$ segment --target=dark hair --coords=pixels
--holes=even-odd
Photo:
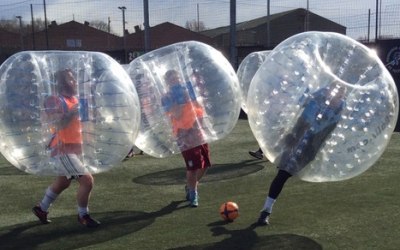
[[[165,74],[164,77],[167,82],[173,75],[177,75],[180,73],[176,70],[174,69],[170,69],[172,70],[168,70]]]
[[[67,69],[60,70],[55,73],[55,79],[57,83],[59,89],[62,89],[66,84],[66,77],[68,73],[72,73],[73,75],[73,71],[71,69],[67,68]]]

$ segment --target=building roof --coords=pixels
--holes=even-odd
[[[91,33],[95,33],[99,35],[111,35],[117,37],[119,36],[117,36],[91,26],[89,22],[85,21],[83,24],[73,20],[65,23],[59,24],[55,23],[57,22],[52,22],[49,26],[48,31],[55,30],[71,31],[76,30],[79,32],[83,31]],[[45,31],[40,31],[43,32]]]
[[[268,22],[268,16],[264,16],[258,18],[238,23],[237,22],[236,29],[238,31],[251,29],[263,25]],[[269,16],[269,20],[270,22],[284,17],[288,15],[302,14],[306,14],[307,10],[303,8],[299,8],[291,10],[273,14]],[[223,26],[225,27],[221,27],[204,31],[200,33],[207,36],[208,36],[212,38],[216,37],[222,34],[229,33],[230,31],[230,26]],[[313,15],[329,21],[343,27],[345,26],[343,26],[318,15],[312,12],[308,12]]]
[[[192,40],[202,42],[211,45],[213,44],[213,40],[209,37],[174,24],[169,22],[165,22],[152,27],[151,26],[149,34],[151,42],[150,49],[156,49],[168,45],[179,42],[188,41]],[[140,49],[144,48],[144,31],[140,30],[140,31],[127,35],[127,47],[129,48]]]
[[[90,26],[88,22],[80,23],[73,20],[65,23],[59,24],[53,21],[49,26],[47,30],[48,35],[51,49],[74,49],[95,50],[102,51],[119,48],[122,46],[121,38],[120,37],[99,29]],[[45,46],[46,31],[44,30],[35,33],[36,39],[36,47],[43,49]],[[80,40],[82,45],[74,47],[66,47],[66,40]],[[26,38],[29,39],[30,35]]]

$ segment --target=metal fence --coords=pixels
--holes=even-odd
[[[148,1],[149,11],[149,25],[153,26],[165,22],[170,22],[184,27],[188,24],[196,25],[201,28],[210,29],[230,25],[230,0],[117,0],[112,1],[108,0],[22,0],[18,1],[12,0],[3,0],[0,4],[0,16],[2,20],[12,19],[16,22],[22,21],[23,25],[30,24],[32,18],[62,23],[74,20],[82,23],[86,21],[91,22],[100,21],[106,24],[110,31],[122,37],[123,23],[127,31],[133,33],[136,26],[143,27],[144,17],[144,2]],[[365,41],[373,41],[377,38],[387,39],[400,37],[400,3],[396,0],[337,0],[333,1],[319,0],[251,0],[236,0],[236,19],[238,23],[267,15],[268,10],[272,14],[299,8],[303,8],[347,27],[347,35],[355,39]]]

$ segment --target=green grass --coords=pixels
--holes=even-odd
[[[277,170],[270,162],[254,160],[247,152],[258,147],[246,120],[240,120],[233,132],[226,138],[211,144],[213,167],[200,186],[200,207],[190,209],[184,201],[184,164],[180,154],[162,160],[148,156],[136,156],[110,171],[95,176],[95,185],[90,204],[91,214],[102,222],[101,228],[93,230],[83,228],[76,222],[76,183],[63,193],[51,209],[50,216],[53,221],[50,225],[39,225],[31,211],[32,206],[42,198],[43,192],[54,178],[28,175],[11,166],[6,160],[0,157],[0,205],[0,249],[187,249],[380,249],[400,249],[400,219],[400,171],[399,167],[400,135],[395,132],[387,149],[378,162],[363,174],[347,181],[327,183],[308,183],[292,177],[289,181],[274,208],[270,227],[252,227],[264,202],[270,183]],[[237,202],[240,208],[240,216],[234,223],[224,223],[218,213],[220,204],[229,200]]]

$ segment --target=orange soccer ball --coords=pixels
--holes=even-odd
[[[235,202],[229,201],[224,203],[220,206],[220,214],[222,218],[226,221],[232,222],[233,221],[239,216],[239,209],[238,205]]]

